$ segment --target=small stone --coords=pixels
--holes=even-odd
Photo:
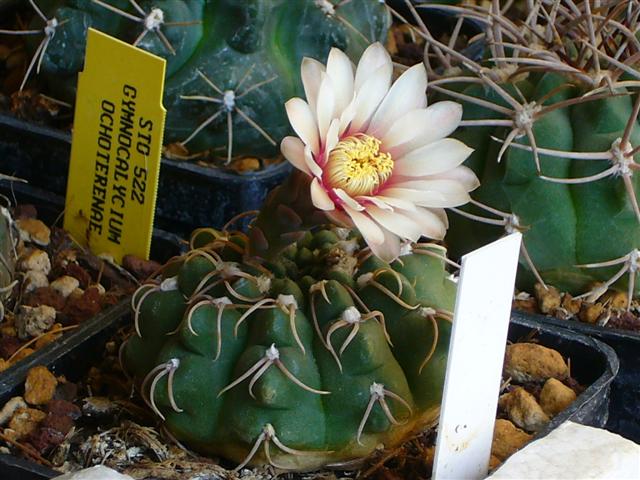
[[[9,337],[17,337],[17,331],[14,325],[3,325],[0,329],[0,335],[3,335]]]
[[[41,271],[34,270],[30,270],[25,273],[23,281],[23,289],[24,293],[28,293],[40,288],[49,286],[49,282],[46,274]]]
[[[68,401],[54,398],[47,404],[46,409],[48,413],[57,416],[66,416],[74,420],[78,419],[81,415],[81,411],[79,407],[72,403]]]
[[[36,270],[48,275],[51,270],[51,265],[49,257],[45,251],[38,249],[33,249],[24,254],[19,261],[19,268],[23,271]]]
[[[53,398],[56,388],[58,382],[55,376],[44,366],[40,365],[29,370],[25,383],[25,393],[24,398],[26,402],[32,405],[42,405],[47,403]]]
[[[47,414],[39,410],[30,408],[20,408],[15,411],[9,423],[9,428],[16,432],[16,438],[19,439],[23,438],[35,431],[39,423],[46,418]]]
[[[34,243],[41,246],[49,246],[51,233],[49,228],[41,221],[34,218],[20,218],[15,221],[20,233],[20,238],[24,241]]]
[[[564,410],[576,399],[576,394],[573,390],[554,378],[550,378],[544,385],[540,394],[540,405],[546,414],[547,413],[551,418]]]
[[[11,365],[11,363],[4,359],[0,359],[0,372],[3,372],[8,369]]]
[[[538,307],[542,313],[547,314],[551,313],[561,305],[561,297],[559,292],[554,286],[547,286],[546,289],[544,285],[537,283],[534,288],[534,293],[538,303]]]
[[[64,312],[67,316],[71,324],[77,324],[92,317],[101,311],[102,307],[102,295],[100,294],[100,290],[92,286],[87,289],[80,297],[70,296],[65,307]]]
[[[495,425],[491,452],[499,461],[503,461],[522,447],[531,440],[532,436],[526,432],[516,427],[511,421],[504,419],[497,419]]]
[[[122,262],[122,266],[130,272],[137,278],[141,280],[147,279],[161,268],[161,265],[157,262],[150,260],[145,260],[133,255],[125,255]]]
[[[246,157],[241,159],[236,160],[233,165],[235,170],[240,173],[250,171],[256,171],[262,169],[261,164],[259,159],[254,157]]]
[[[581,308],[582,304],[582,299],[574,299],[569,293],[565,293],[562,298],[561,307],[565,309],[569,314],[573,316],[578,314]]]
[[[57,387],[54,399],[63,400],[70,402],[76,399],[78,395],[78,385],[72,382],[67,381],[63,381],[59,378],[59,383]]]
[[[7,402],[5,404],[0,411],[0,426],[6,424],[13,416],[16,410],[23,408],[27,408],[27,405],[22,397],[18,396],[12,398]]]
[[[19,348],[21,344],[20,340],[14,336],[10,336],[2,335],[0,338],[0,358],[7,359],[11,357]]]
[[[76,278],[66,275],[55,280],[50,284],[51,288],[58,292],[62,297],[67,298],[73,291],[79,287],[79,282]]]
[[[24,340],[30,337],[36,337],[44,333],[52,327],[56,317],[56,310],[48,305],[43,305],[36,307],[32,307],[25,305],[21,305],[15,318],[15,322],[19,338]]]
[[[78,280],[80,284],[80,288],[85,289],[89,287],[92,282],[92,278],[88,271],[76,263],[69,263],[64,270],[66,275],[72,276]]]
[[[508,417],[515,425],[528,431],[535,432],[541,430],[550,420],[537,402],[534,396],[529,393],[522,387],[516,387],[511,391],[501,396],[499,400],[499,407],[504,410]]]
[[[626,292],[610,290],[602,297],[601,301],[606,304],[610,307],[614,309],[619,310],[626,309],[628,304],[628,296]]]
[[[515,309],[531,313],[538,313],[537,303],[536,299],[532,296],[525,292],[520,292],[514,297],[513,306]]]
[[[579,319],[586,323],[595,324],[598,320],[604,311],[604,307],[603,304],[598,302],[593,304],[583,304],[583,305],[579,313]]]
[[[40,452],[47,454],[51,449],[51,448],[56,446],[63,442],[65,438],[64,434],[54,429],[48,428],[39,428],[29,436],[29,443]]]
[[[88,397],[83,399],[82,411],[84,415],[94,417],[99,417],[111,415],[113,413],[118,410],[118,405],[107,397],[94,396],[92,397]]]
[[[70,416],[50,413],[49,415],[45,415],[46,417],[42,423],[42,428],[54,430],[61,433],[61,434],[66,435],[74,426],[74,420]]]
[[[504,370],[505,375],[520,383],[533,382],[541,383],[552,377],[562,380],[568,376],[569,370],[567,364],[559,353],[552,349],[533,343],[516,343],[507,346],[505,359]]]
[[[57,477],[57,480],[134,480],[130,476],[121,474],[111,469],[104,466],[95,466],[90,468],[83,470],[65,474],[60,477]]]
[[[57,311],[63,310],[66,303],[65,298],[57,291],[50,287],[41,287],[27,295],[25,299],[24,304],[29,306],[36,307],[43,305],[47,305],[53,308]]]
[[[19,204],[14,207],[14,218],[21,219],[32,219],[37,218],[38,214],[37,215],[37,210],[35,206],[31,204]]]

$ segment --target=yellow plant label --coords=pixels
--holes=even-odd
[[[88,34],[84,70],[79,76],[66,201],[64,226],[74,239],[96,254],[110,256],[119,264],[126,253],[147,259],[150,251],[166,110],[162,106],[165,72],[165,60],[90,28]]]

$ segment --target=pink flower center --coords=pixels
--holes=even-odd
[[[351,196],[369,195],[373,193],[388,180],[392,173],[394,164],[391,154],[380,151],[381,142],[376,138],[366,134],[359,133],[342,139],[329,154],[324,177],[325,185],[341,189]]]

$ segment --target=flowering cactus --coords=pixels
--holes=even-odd
[[[302,90],[296,71],[304,55],[323,59],[331,47],[338,46],[356,59],[371,41],[385,39],[390,17],[383,2],[376,0],[355,0],[334,4],[327,0],[220,0],[216,1],[196,0],[29,0],[38,14],[29,32],[42,40],[33,44],[34,56],[28,72],[38,69],[47,79],[53,95],[65,99],[73,98],[77,74],[82,68],[87,27],[93,27],[167,59],[164,105],[168,111],[164,141],[181,143],[193,151],[222,148],[230,159],[232,153],[258,155],[275,153],[275,143],[289,132],[286,117],[280,107],[285,100]]]
[[[285,138],[281,149],[299,171],[273,192],[247,234],[201,230],[194,233],[191,252],[167,265],[161,277],[141,287],[132,300],[136,331],[122,347],[121,358],[126,370],[135,377],[143,396],[172,436],[195,449],[236,460],[241,468],[250,463],[300,470],[356,459],[372,452],[380,443],[392,447],[436,418],[441,397],[456,286],[446,271],[446,250],[437,244],[414,242],[423,233],[439,238],[446,227],[442,206],[462,203],[476,179],[466,168],[457,166],[469,151],[458,141],[450,142],[451,156],[442,147],[442,138],[456,127],[461,110],[451,102],[425,108],[425,75],[422,65],[408,70],[390,90],[391,60],[379,44],[366,50],[355,76],[346,55],[333,49],[326,67],[305,58],[302,69],[309,104],[297,98],[286,105],[299,138]],[[325,224],[327,217],[358,226],[363,236],[348,228]],[[428,119],[421,132],[409,120]],[[393,134],[392,122],[411,129]],[[392,245],[382,246],[379,236]]]

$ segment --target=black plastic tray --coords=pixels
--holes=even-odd
[[[585,323],[571,320],[560,320],[555,318],[519,312],[514,312],[515,318],[526,319],[530,318],[545,325],[550,325],[595,338],[607,344],[615,350],[620,362],[620,370],[611,387],[611,399],[609,420],[606,427],[610,430],[636,442],[640,442],[640,334]]]
[[[574,402],[571,406],[554,418],[538,437],[545,435],[567,420],[596,427],[603,427],[607,421],[609,396],[609,388],[618,370],[618,361],[614,351],[608,346],[594,339],[531,319],[515,315],[512,320],[509,330],[509,340],[516,341],[526,338],[533,332],[541,344],[557,350],[564,356],[571,359],[572,374],[582,385],[590,385]],[[62,348],[55,352],[47,352],[41,359],[41,364],[46,365],[58,375],[65,375],[70,381],[78,381],[85,375],[91,365],[99,361],[102,354],[102,348],[116,330],[128,321],[129,315],[125,307],[119,316],[113,311],[106,312],[102,319],[95,318],[88,322],[84,339],[81,335],[68,336]],[[37,480],[50,478],[59,474],[36,463],[9,455],[0,455],[0,479],[5,480]],[[14,383],[13,389],[0,393],[0,404],[7,401],[13,396],[22,394],[22,383]]]
[[[205,167],[189,162],[181,162],[163,158],[161,164],[155,223],[158,228],[187,237],[195,228],[208,227],[220,228],[230,219],[239,213],[258,209],[262,204],[268,192],[283,181],[292,169],[288,162],[282,162],[253,173],[237,174],[210,167]],[[71,143],[71,136],[63,131],[20,120],[10,115],[0,114],[0,172],[27,180],[30,184],[62,196],[66,195],[66,190]]]

